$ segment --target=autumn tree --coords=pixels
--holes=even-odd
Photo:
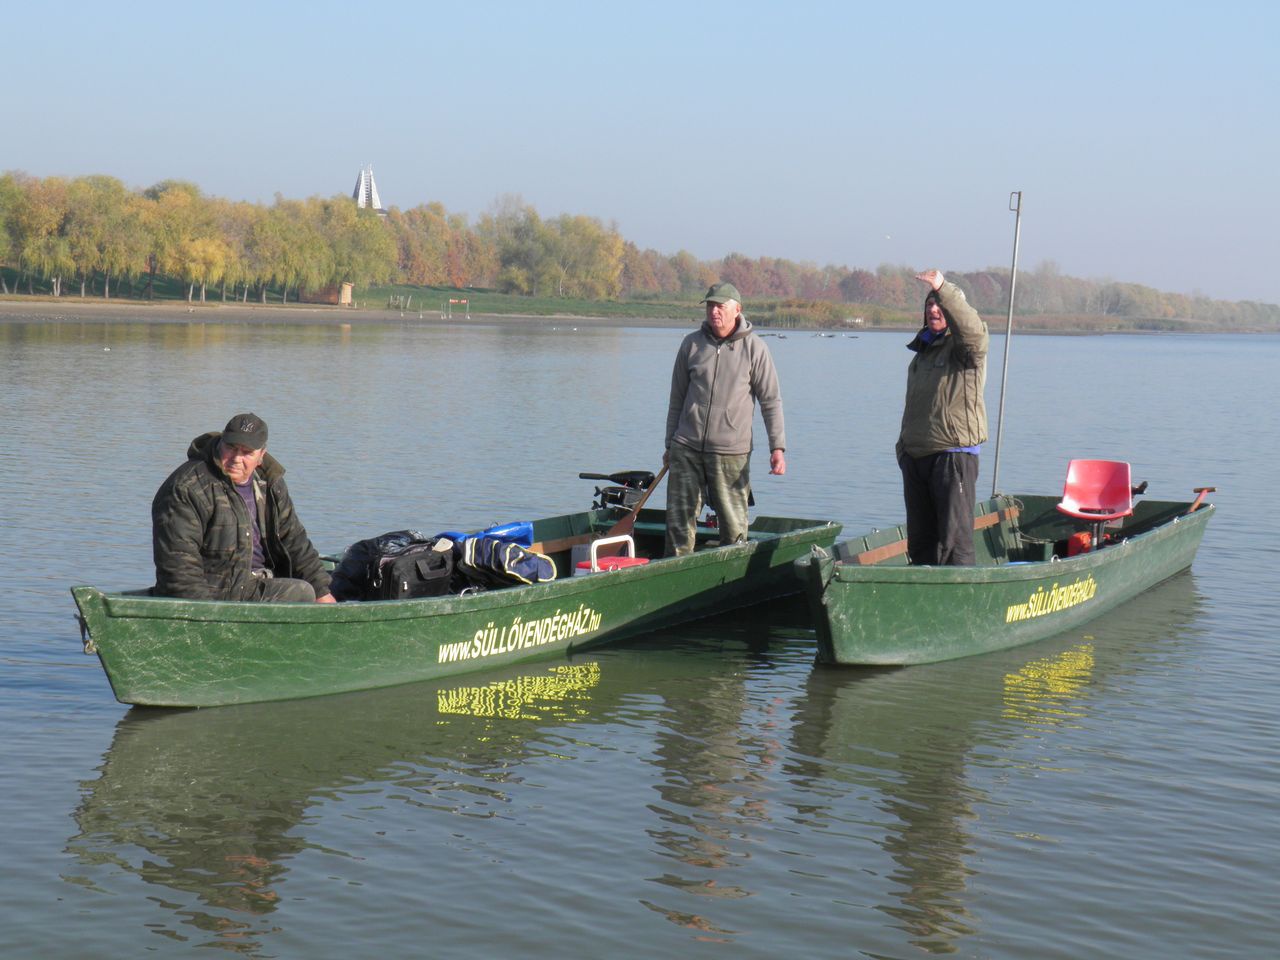
[[[321,287],[334,273],[333,253],[320,230],[321,204],[315,199],[305,202],[288,200],[277,194],[275,203],[255,226],[251,241],[262,278],[279,285],[281,289],[282,303],[288,303],[288,289]],[[262,296],[265,303],[265,282]]]
[[[314,197],[302,202],[286,201],[277,194],[275,209],[280,209],[289,222],[288,233],[291,240],[289,265],[292,275],[292,284],[286,276],[278,278],[283,285],[282,302],[287,302],[287,292],[290,285],[296,290],[319,287],[328,283],[337,275],[336,258],[332,238],[326,235],[324,229],[325,201]]]
[[[544,223],[532,206],[525,205],[519,197],[510,196],[502,198],[491,213],[485,215],[476,228],[493,245],[498,259],[497,287],[504,292],[534,296],[548,293],[556,285],[560,272],[557,262],[556,235]]]
[[[621,292],[623,296],[640,298],[657,295],[663,291],[657,274],[656,263],[659,258],[648,256],[654,251],[641,251],[633,242],[627,241],[623,245],[622,257]]]
[[[705,262],[699,260],[691,253],[685,250],[680,250],[670,258],[671,265],[676,274],[679,286],[677,291],[683,294],[703,294],[711,284],[719,280],[718,271]]]
[[[232,247],[222,230],[218,212],[218,204],[201,196],[199,189],[193,184],[180,181],[165,181],[146,191],[146,195],[155,202],[149,213],[153,229],[150,265],[153,277],[157,270],[181,279],[186,287],[188,303],[192,302],[198,285],[201,303],[205,301],[208,283],[220,283],[232,258]]]
[[[110,298],[112,279],[132,277],[142,268],[149,246],[142,200],[114,177],[93,176],[78,178],[69,184],[68,197],[69,206],[66,228],[69,251],[80,282],[80,296],[85,297],[87,285],[99,274],[103,279],[103,298]]]
[[[470,228],[464,216],[457,214],[449,216],[449,240],[446,255],[446,270],[449,284],[455,287],[492,285],[498,269],[498,255],[495,247]]]
[[[21,198],[21,191],[15,176],[11,173],[0,174],[0,267],[13,265],[17,243],[15,237],[14,213]],[[2,271],[0,271],[0,292],[6,295],[10,292]]]
[[[228,285],[234,299],[239,288],[241,300],[247,300],[250,286],[258,280],[249,249],[250,236],[255,222],[263,215],[262,208],[251,203],[216,200],[211,204],[211,215],[225,243],[225,260],[220,282],[221,299],[226,302]]]
[[[63,277],[75,269],[65,229],[69,210],[68,183],[60,178],[46,178],[42,180],[28,179],[22,183],[22,191],[13,216],[14,229],[19,242],[19,262],[28,279],[28,292],[32,293],[31,280],[33,274],[49,281],[53,297],[61,296]]]
[[[420,285],[440,285],[447,282],[448,274],[447,264],[450,229],[443,206],[436,203],[412,208],[404,212],[394,209],[389,212],[388,221],[396,247],[398,277],[401,282]]]
[[[199,188],[193,183],[176,180],[164,180],[145,190],[142,196],[150,202],[144,209],[151,249],[147,255],[148,280],[146,294],[149,299],[154,296],[155,281],[160,273],[171,274],[181,258],[180,248],[193,229],[194,208],[200,197]]]
[[[911,267],[887,264],[882,264],[877,267],[876,272],[880,293],[879,303],[900,309],[913,308],[923,302],[923,294],[918,296],[919,284],[914,279],[915,270]]]
[[[330,248],[330,273],[325,283],[351,282],[355,288],[386,282],[394,275],[396,267],[396,245],[391,231],[377,211],[357,208],[345,195],[313,202],[317,230]]]
[[[554,220],[545,234],[548,258],[554,263],[558,295],[594,299],[611,299],[618,295],[621,280],[623,240],[614,228],[607,228],[596,218],[566,215]]]
[[[870,304],[880,302],[881,297],[879,280],[875,274],[863,269],[855,269],[848,272],[839,282],[839,289],[844,302]]]

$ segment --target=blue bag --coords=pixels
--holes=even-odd
[[[470,538],[482,536],[518,544],[523,547],[530,547],[533,543],[533,524],[529,521],[517,521],[504,524],[492,525],[484,530],[471,533],[451,532],[445,532],[437,535],[449,539],[455,543],[461,545]]]

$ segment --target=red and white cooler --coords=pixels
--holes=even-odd
[[[636,557],[633,537],[627,535],[615,537],[603,538],[590,543],[590,559],[580,561],[575,564],[574,576],[588,575],[600,573],[615,572],[648,564],[650,559]],[[599,548],[622,543],[625,551],[624,555],[599,556]]]

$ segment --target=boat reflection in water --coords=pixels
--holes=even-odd
[[[987,783],[1009,784],[1013,770],[1039,767],[1041,755],[1056,755],[1061,748],[1051,742],[1059,729],[1086,721],[1092,700],[1105,692],[1109,683],[1141,669],[1144,661],[1166,656],[1170,644],[1187,642],[1202,603],[1191,575],[1183,573],[1082,629],[1050,640],[992,654],[907,669],[876,668],[850,673],[848,668],[815,668],[796,707],[790,774],[815,800],[797,807],[796,814],[809,826],[839,832],[872,822],[883,832],[877,846],[889,859],[839,864],[827,877],[833,901],[871,903],[865,892],[842,889],[852,876],[868,871],[881,878],[876,909],[891,917],[912,944],[928,952],[954,952],[962,939],[978,931],[969,906],[977,897],[969,888],[984,872],[971,836],[971,826],[989,810],[1018,802],[1009,789],[997,795]],[[988,821],[980,832],[987,841],[996,827]]]
[[[412,938],[427,930],[442,954],[463,955],[483,930],[486,944],[520,949],[532,927],[586,923],[605,941],[595,955],[620,955],[661,929],[694,940],[749,945],[758,956],[787,954],[788,945],[821,948],[854,931],[885,955],[908,942],[928,951],[951,952],[977,927],[971,887],[987,868],[977,852],[1000,828],[990,809],[1057,800],[1047,771],[1034,789],[1016,775],[1061,751],[1060,730],[1083,721],[1114,678],[1138,673],[1193,637],[1200,600],[1190,575],[1180,575],[1075,633],[1017,649],[905,670],[867,671],[814,667],[814,644],[801,601],[666,632],[562,664],[516,668],[463,685],[441,681],[322,698],[181,712],[133,710],[120,720],[97,778],[85,782],[68,851],[79,865],[67,882],[113,895],[112,909],[158,935],[253,955],[274,955],[299,941],[318,909],[328,917],[327,937],[376,911],[395,918],[386,935]],[[514,874],[517,862],[538,878],[528,884]]]
[[[83,798],[75,814],[80,831],[67,847],[86,867],[113,866],[170,892],[193,895],[183,904],[169,904],[178,922],[213,936],[219,946],[251,953],[263,947],[260,938],[278,932],[267,920],[281,899],[280,887],[292,859],[315,845],[298,826],[308,824],[314,807],[371,783],[390,782],[465,813],[467,804],[484,805],[529,748],[529,737],[549,724],[565,724],[581,719],[602,675],[598,661],[584,660],[534,670],[530,668],[466,686],[427,683],[332,697],[196,711],[133,709],[120,720],[98,779],[83,784]],[[183,939],[196,935],[169,928],[168,935]],[[68,877],[69,881],[94,886],[92,878]]]

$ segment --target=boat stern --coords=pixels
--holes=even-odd
[[[805,594],[816,636],[818,662],[835,662],[827,601],[827,588],[834,576],[836,559],[829,546],[814,544],[808,554],[796,559],[793,564],[795,573]]]

